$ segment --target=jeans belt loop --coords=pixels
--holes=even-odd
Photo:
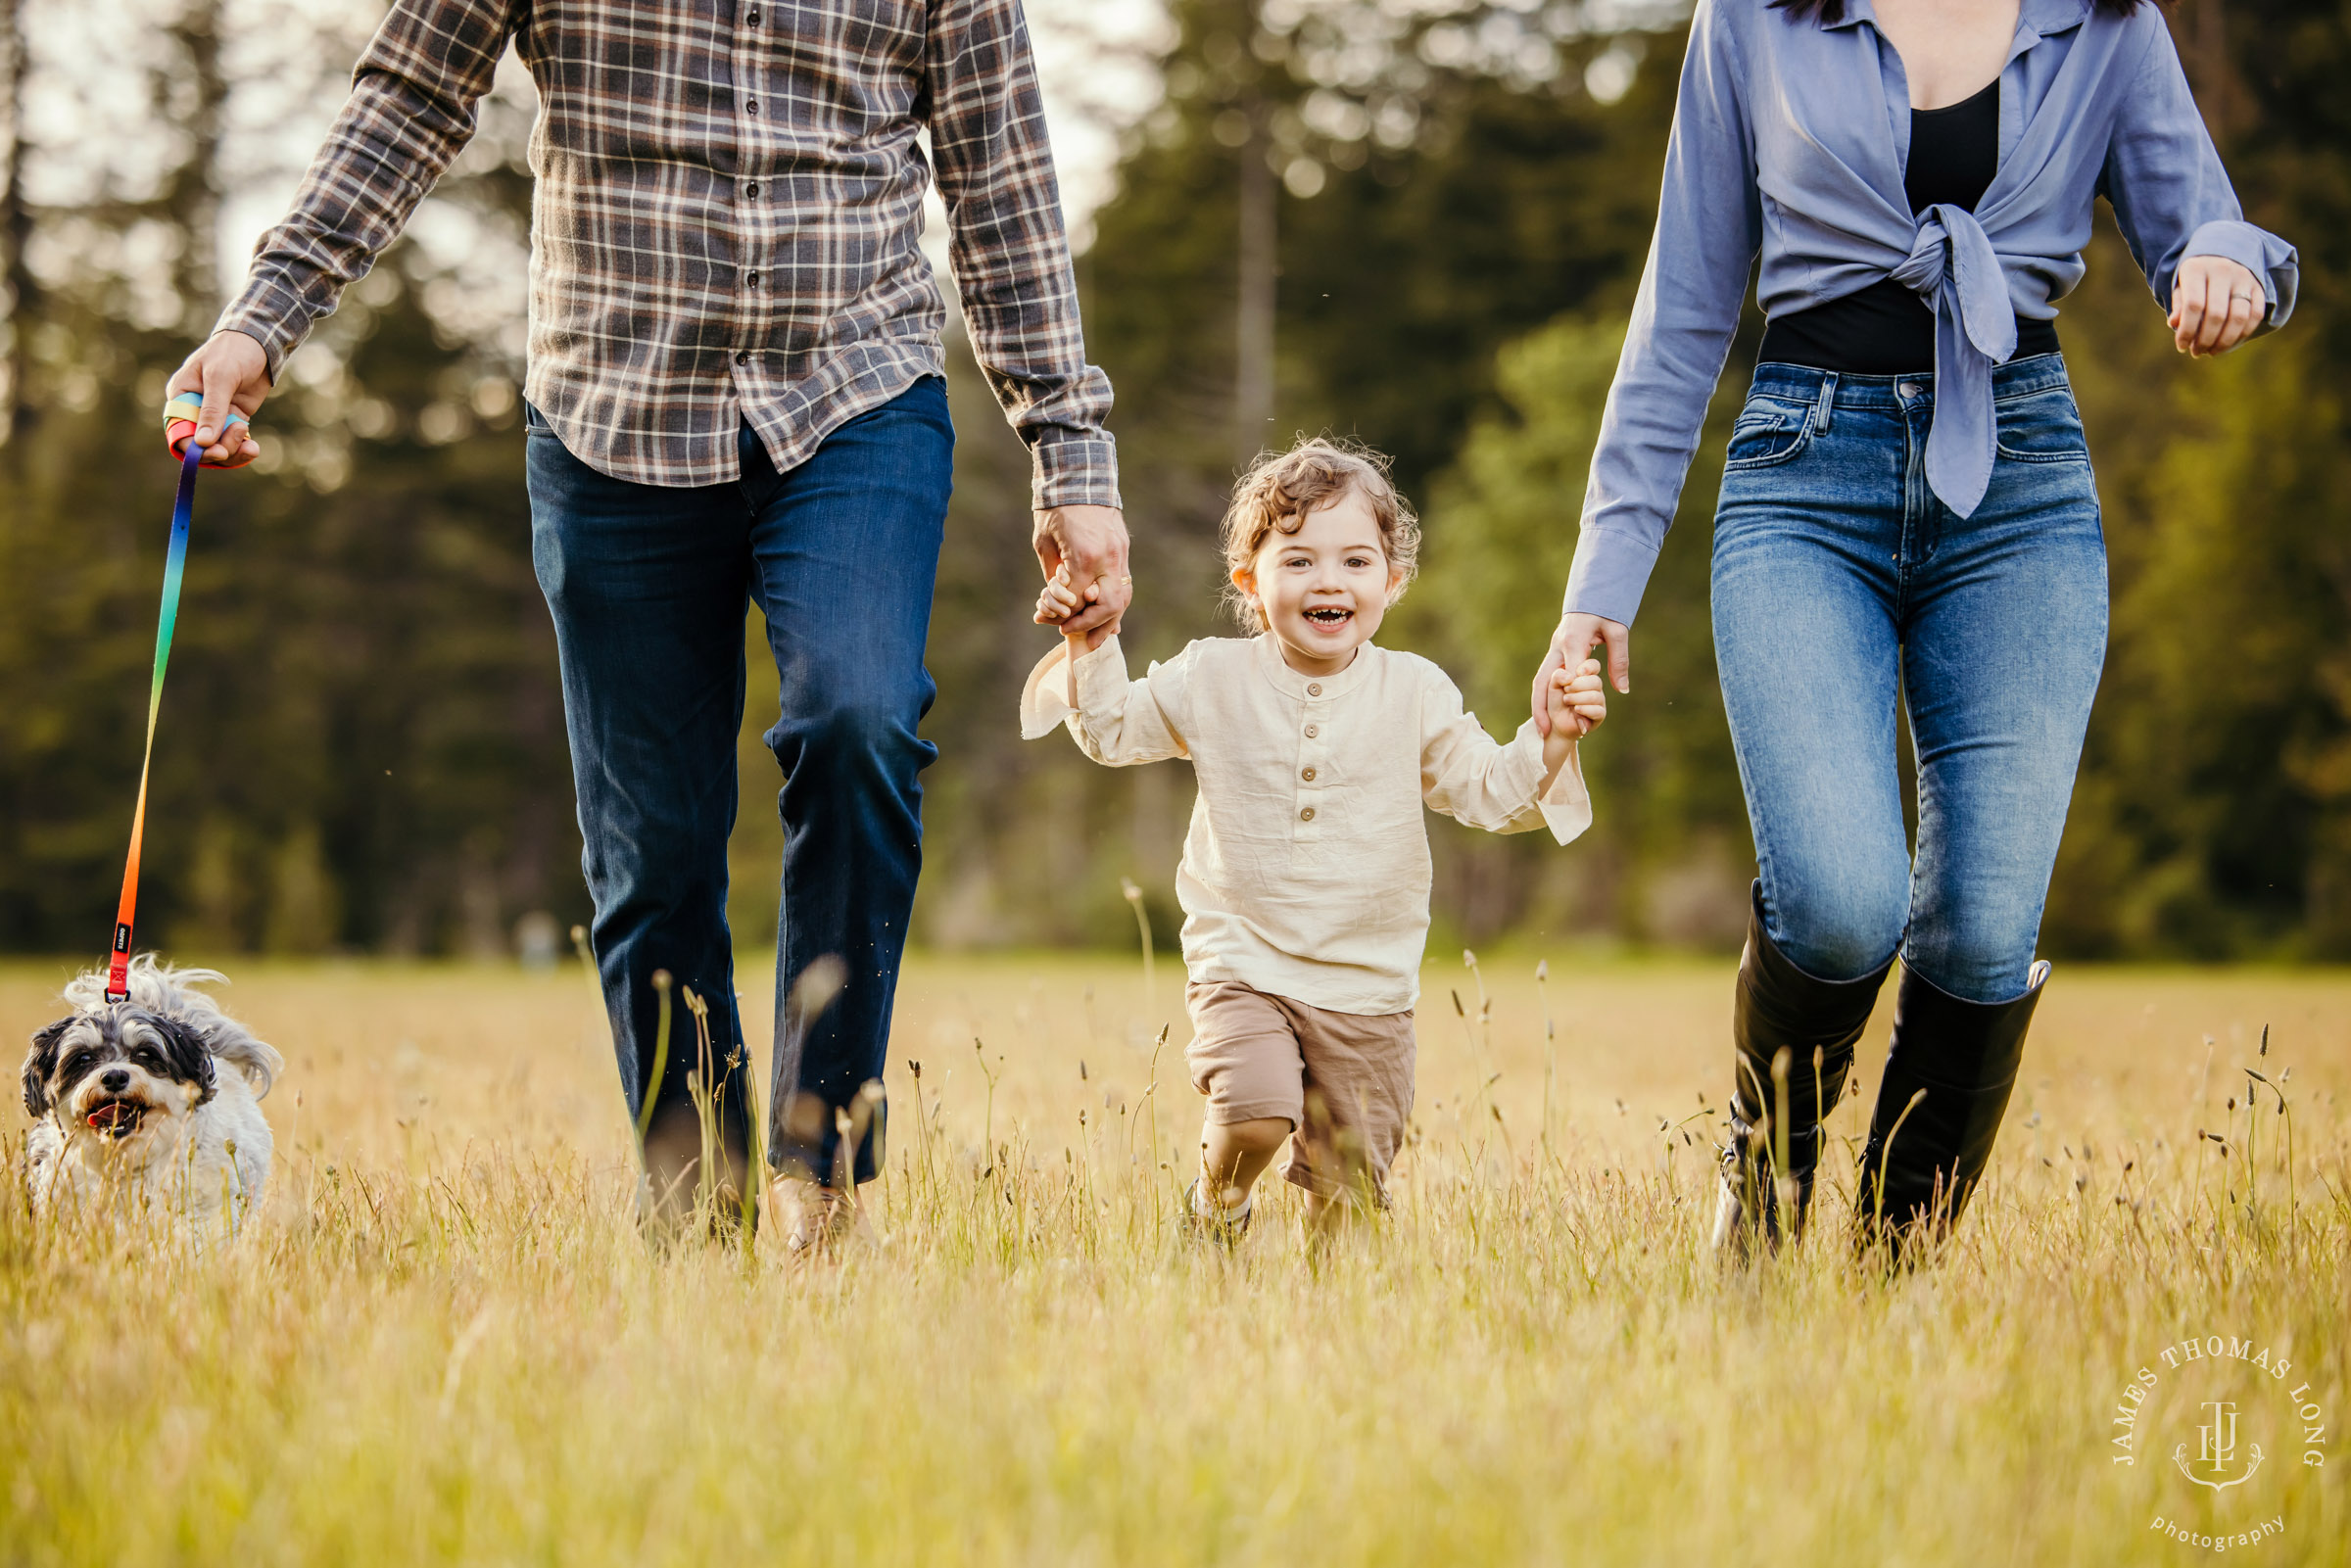
[[[1813,426],[1816,434],[1827,434],[1832,429],[1834,398],[1840,380],[1837,371],[1824,372],[1814,410]]]

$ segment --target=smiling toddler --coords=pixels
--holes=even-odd
[[[1088,756],[1112,767],[1188,757],[1199,792],[1176,877],[1193,1038],[1186,1063],[1208,1105],[1201,1168],[1187,1205],[1194,1225],[1228,1238],[1247,1226],[1253,1185],[1286,1139],[1295,1143],[1284,1171],[1319,1218],[1343,1196],[1379,1202],[1413,1104],[1416,980],[1429,920],[1430,867],[1422,805],[1496,833],[1548,827],[1563,845],[1592,821],[1575,746],[1607,714],[1598,664],[1557,675],[1549,693],[1550,738],[1528,722],[1507,745],[1492,740],[1434,663],[1370,641],[1415,570],[1419,532],[1377,453],[1318,439],[1259,460],[1239,481],[1223,528],[1230,599],[1256,637],[1201,640],[1130,682],[1115,635],[1090,651],[1073,636],[1031,674],[1023,699],[1023,735],[1033,739],[1064,723]],[[1063,621],[1085,601],[1084,586],[1056,580],[1039,598],[1039,619]]]

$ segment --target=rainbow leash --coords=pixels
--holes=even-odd
[[[201,401],[184,395],[166,405],[165,418],[168,442],[180,459],[181,469],[176,493],[160,607],[141,777],[113,939],[106,994],[108,1001],[125,1000],[154,740],[182,587],[196,479],[204,451],[190,439],[195,429],[192,416]]]
[[[151,684],[145,749],[124,876],[114,931],[106,995],[111,1002],[127,998],[126,974],[130,956],[154,739],[182,584],[196,477],[203,451],[190,441],[182,459],[166,565]]]

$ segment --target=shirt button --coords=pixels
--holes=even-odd
[[[751,356],[747,351],[739,351],[735,356],[735,360],[738,365],[748,365]]]
[[[1300,812],[1301,821],[1311,822],[1315,819],[1316,811],[1314,807],[1308,806]]]
[[[762,15],[758,8],[754,7],[748,10],[746,19],[748,25],[755,26],[761,24]]]
[[[755,270],[746,273],[746,282],[747,286],[754,289],[758,287],[760,274]]]
[[[1304,732],[1305,736],[1309,738],[1318,737],[1319,728],[1316,725],[1310,724],[1305,727]]]
[[[746,99],[745,110],[747,115],[755,118],[758,114],[758,108],[757,99]]]
[[[1310,696],[1318,696],[1321,694],[1322,689],[1319,683],[1308,685],[1307,691]]]
[[[744,193],[747,197],[754,198],[758,196],[760,187],[756,181],[746,184]]]
[[[1304,781],[1311,782],[1315,780],[1317,776],[1317,770],[1311,766],[1302,771],[1302,778]]]

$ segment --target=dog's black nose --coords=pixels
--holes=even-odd
[[[129,1074],[125,1069],[116,1069],[105,1072],[101,1079],[102,1087],[111,1092],[120,1092],[129,1087]]]

